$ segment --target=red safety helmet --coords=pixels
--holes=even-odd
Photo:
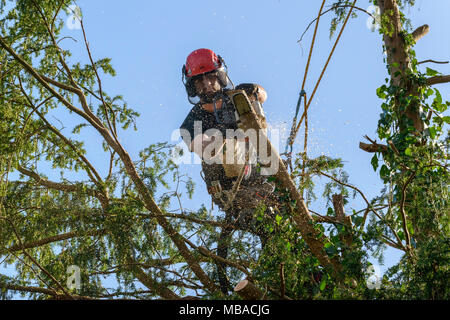
[[[217,71],[219,83],[224,87],[226,87],[228,83],[228,78],[226,70],[226,66],[223,60],[220,55],[216,55],[213,51],[209,49],[202,48],[196,50],[189,54],[186,60],[186,64],[182,68],[183,82],[184,83],[189,97],[194,97],[197,95],[193,81],[198,76],[213,71]]]

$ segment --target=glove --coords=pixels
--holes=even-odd
[[[230,178],[238,176],[241,170],[245,165],[245,156],[246,150],[245,143],[243,144],[241,140],[240,144],[237,140],[231,139],[225,139],[225,148],[223,148],[223,165],[226,176]]]

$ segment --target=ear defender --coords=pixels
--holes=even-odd
[[[218,73],[218,77],[219,81],[222,86],[222,87],[226,87],[228,84],[227,67],[224,60],[223,59],[219,54],[218,57],[220,63],[220,67],[217,69]]]
[[[186,67],[187,66],[183,65],[182,70],[182,79],[184,86],[185,84],[186,91],[189,97],[195,97],[197,94],[195,88],[193,84],[192,78],[187,77],[186,72]]]

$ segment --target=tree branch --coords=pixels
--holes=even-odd
[[[417,42],[419,40],[429,32],[429,27],[426,23],[425,25],[419,27],[415,30],[412,32],[412,36],[414,40],[414,42]]]
[[[426,80],[426,84],[430,86],[433,85],[442,83],[446,83],[450,82],[450,75],[440,75],[438,76],[431,77],[427,79]]]
[[[147,274],[129,257],[129,262],[131,266],[130,268],[139,281],[143,284],[149,289],[155,292],[163,298],[169,300],[177,300],[181,298],[171,290],[163,285],[162,285],[156,281],[152,277]]]
[[[19,165],[18,164],[17,170],[23,174],[35,180],[37,184],[55,190],[66,192],[78,192],[83,189],[76,185],[72,185],[55,182],[48,180],[43,178],[38,174]],[[86,193],[90,196],[97,197],[97,191],[86,187]]]
[[[448,61],[437,61],[430,59],[426,59],[428,60],[424,60],[417,63],[418,64],[428,63],[428,62],[432,63],[441,64],[446,64],[450,62]]]
[[[73,231],[66,233],[53,236],[39,240],[32,241],[30,242],[24,243],[20,246],[21,245],[13,245],[6,250],[9,252],[13,252],[18,251],[23,249],[27,249],[39,247],[45,245],[56,242],[69,239],[76,237],[83,236],[89,236],[102,235],[106,234],[106,230],[95,230],[84,233]]]
[[[374,153],[378,152],[383,153],[387,151],[388,149],[387,145],[379,144],[371,139],[366,135],[364,137],[372,143],[370,144],[368,144],[361,142],[360,141],[359,148],[365,151],[370,153]]]
[[[407,220],[406,213],[404,207],[405,207],[406,195],[406,189],[408,185],[416,175],[416,172],[413,172],[409,178],[407,180],[404,185],[402,189],[402,199],[400,205],[400,210],[402,217],[403,228],[405,236],[406,243],[406,247],[407,247],[409,251],[411,248],[410,246],[411,242],[410,238],[410,234],[407,227]]]
[[[9,222],[18,241],[21,248],[23,254],[31,260],[38,268],[54,282],[65,295],[69,297],[73,300],[76,300],[76,298],[68,293],[66,290],[57,279],[36,261],[26,250],[23,246],[23,243],[13,223],[10,219],[4,218],[5,220]]]

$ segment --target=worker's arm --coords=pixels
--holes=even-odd
[[[262,104],[263,103],[267,100],[267,93],[263,87],[259,85],[257,85],[258,87],[258,91],[257,93],[259,102]]]
[[[208,160],[213,160],[214,157],[223,152],[224,140],[223,138],[218,140],[215,146],[211,146],[212,154],[205,154],[205,149],[212,143],[216,141],[214,136],[210,136],[204,133],[198,135],[194,137],[189,148],[191,152],[195,152],[201,159],[206,160],[208,159],[202,159],[206,156],[211,158]]]

